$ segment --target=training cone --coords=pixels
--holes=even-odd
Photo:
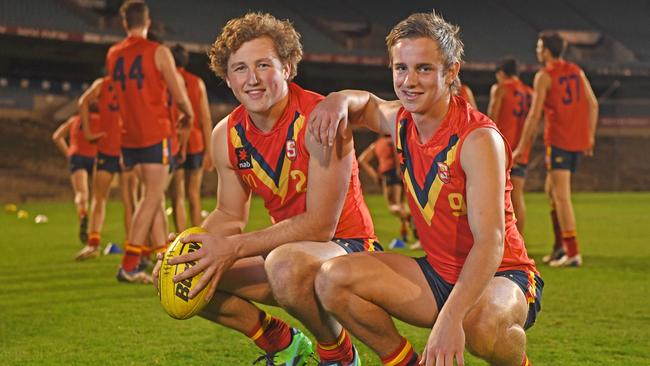
[[[404,248],[406,247],[406,244],[401,240],[396,238],[392,240],[389,245],[389,248],[393,249]]]
[[[104,249],[103,253],[104,255],[115,254],[120,254],[124,252],[122,250],[117,244],[113,243],[109,243]]]

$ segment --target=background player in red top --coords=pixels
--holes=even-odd
[[[360,154],[358,159],[359,165],[373,180],[373,181],[381,186],[382,192],[388,206],[389,211],[400,219],[401,223],[400,234],[403,242],[401,246],[408,241],[408,228],[410,220],[410,214],[405,204],[401,179],[398,171],[399,165],[396,159],[395,147],[393,142],[391,136],[379,136],[376,141],[372,143]],[[376,170],[371,163],[375,159],[378,161]],[[391,243],[391,247],[398,246]]]
[[[571,174],[575,172],[579,157],[583,152],[587,157],[592,155],[595,142],[595,133],[598,116],[598,102],[588,80],[580,67],[561,58],[567,43],[555,32],[542,32],[539,37],[536,50],[538,60],[545,66],[536,73],[534,81],[534,94],[530,111],[527,116],[521,138],[521,143],[512,155],[516,162],[524,155],[524,147],[530,144],[543,110],[545,117],[544,141],[547,150],[546,163],[548,172],[545,187],[551,201],[551,213],[555,236],[554,251],[543,260],[553,266],[580,266],[582,262],[577,240],[575,216],[571,199]]]
[[[113,89],[113,85],[110,77],[103,77],[95,80],[79,99],[79,113],[84,133],[87,139],[97,144],[97,164],[95,174],[92,180],[92,195],[88,245],[77,254],[75,259],[82,260],[98,257],[101,238],[101,232],[105,217],[106,202],[110,191],[110,185],[114,174],[120,173],[120,145],[121,123],[119,117],[119,107]],[[92,133],[90,126],[90,106],[96,106],[99,114],[99,131]],[[127,188],[122,185],[122,189]]]
[[[182,113],[178,122],[180,127],[189,128],[193,113],[184,86],[177,77],[174,60],[169,49],[165,46],[147,39],[147,32],[151,23],[148,8],[142,1],[126,1],[120,9],[123,25],[128,37],[109,49],[106,59],[107,73],[111,76],[118,99],[120,114],[124,128],[121,144],[124,163],[127,168],[132,166],[144,188],[143,197],[134,214],[130,232],[125,247],[125,252],[117,277],[118,281],[131,282],[148,282],[152,279],[138,267],[149,231],[153,226],[152,239],[154,245],[163,245],[166,241],[166,234],[163,223],[153,224],[164,219],[160,212],[167,180],[169,167],[169,145],[168,141],[171,131],[169,112],[166,106],[168,89]]]
[[[461,84],[459,88],[457,89],[455,93],[467,101],[473,108],[478,110],[477,104],[474,96],[473,92],[469,86],[465,84]]]
[[[310,130],[320,133],[318,139],[327,144],[336,133],[340,121],[344,132],[348,120],[363,123],[380,133],[393,135],[402,163],[402,171],[411,210],[426,257],[417,259],[396,253],[364,253],[331,259],[322,266],[316,280],[317,295],[325,307],[351,332],[377,353],[386,365],[417,365],[417,355],[407,340],[398,334],[391,315],[415,326],[433,327],[420,363],[428,365],[463,365],[464,348],[494,365],[527,365],[525,328],[533,324],[539,305],[542,282],[515,226],[509,194],[511,189],[507,171],[511,165],[509,149],[493,122],[452,93],[458,85],[458,75],[463,49],[458,27],[450,25],[435,13],[417,13],[394,26],[387,39],[394,89],[399,101],[386,102],[366,92],[348,91],[330,94],[313,112],[310,119]]]
[[[88,177],[92,175],[97,151],[97,147],[85,138],[82,128],[81,121],[79,115],[74,115],[59,126],[52,135],[53,140],[61,152],[68,158],[71,183],[74,193],[74,200],[79,220],[79,237],[81,242],[85,245],[88,240],[88,200],[89,192]],[[99,116],[94,112],[91,117],[93,130],[99,125]],[[69,136],[69,143],[64,139]]]
[[[176,277],[179,281],[205,270],[199,285],[189,293],[190,298],[209,283],[207,298],[211,299],[201,316],[248,335],[265,353],[268,364],[304,365],[312,351],[311,344],[304,334],[258,308],[253,302],[280,305],[308,327],[319,343],[317,352],[324,364],[359,365],[358,356],[349,336],[334,319],[325,312],[315,298],[313,279],[324,260],[351,252],[376,249],[374,229],[361,192],[351,134],[337,139],[332,148],[323,149],[306,130],[306,118],[322,96],[302,89],[291,81],[296,74],[302,50],[298,34],[289,21],[281,21],[268,14],[249,13],[226,24],[210,51],[211,67],[229,86],[241,105],[216,125],[212,135],[213,160],[218,173],[217,206],[202,224],[210,234],[189,236],[184,240],[201,241],[204,247],[190,255],[174,258],[170,263],[197,261],[196,265]],[[260,195],[275,224],[265,229],[242,234],[247,221],[252,192]]]
[[[496,124],[513,150],[518,146],[525,119],[531,104],[532,94],[532,89],[521,81],[518,76],[517,63],[514,58],[506,58],[497,65],[496,74],[497,82],[491,88],[487,114]],[[512,199],[518,230],[523,236],[526,210],[524,198],[524,191],[526,175],[526,169],[529,159],[530,146],[524,152],[519,161],[514,163],[510,173],[513,186]]]
[[[201,224],[201,185],[204,170],[208,171],[212,169],[212,163],[210,141],[212,122],[205,84],[198,76],[184,69],[189,62],[189,55],[186,49],[178,43],[171,50],[177,65],[177,69],[185,84],[190,102],[194,113],[194,118],[187,142],[185,160],[176,167],[175,178],[181,179],[188,184],[185,185],[189,199],[190,219],[192,226],[197,226]]]
[[[185,195],[186,193],[183,165],[187,156],[187,144],[189,136],[189,130],[180,130],[172,123],[170,139],[171,150],[170,168],[171,178],[169,183],[167,192],[171,203],[172,217],[176,232],[183,232],[187,227],[187,219]],[[179,111],[170,94],[169,96],[168,103],[171,119],[173,121],[178,119]],[[178,73],[179,82],[183,82],[180,74]]]
[[[185,184],[183,171],[177,168],[184,163],[187,153],[187,141],[189,137],[189,129],[178,129],[175,123],[170,123],[170,155],[169,164],[171,177],[167,187],[167,191],[171,204],[171,214],[174,224],[176,232],[183,232],[187,227],[187,215],[185,207]],[[180,112],[173,99],[170,92],[168,91],[166,105],[170,115],[170,121],[177,121],[180,115]],[[164,40],[155,32],[149,31],[147,34],[147,39],[164,45]],[[149,247],[143,251],[143,256],[146,261],[151,252]],[[177,72],[177,77],[180,83],[184,84],[181,74]],[[159,221],[157,216],[155,223]],[[174,55],[175,63],[177,61]],[[163,220],[166,226],[166,220]]]

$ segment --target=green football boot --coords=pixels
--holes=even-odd
[[[254,362],[254,365],[261,361],[265,361],[267,366],[302,366],[306,365],[307,361],[314,353],[312,343],[307,336],[303,334],[299,329],[291,328],[292,340],[288,347],[280,351],[270,354],[263,355]]]

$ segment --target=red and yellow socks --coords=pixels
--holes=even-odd
[[[168,244],[166,243],[162,246],[160,246],[154,249],[153,248],[153,253],[157,258],[157,254],[162,253],[164,254],[167,250],[168,248]]]
[[[283,321],[270,315],[264,311],[260,311],[258,323],[246,334],[256,345],[267,353],[273,353],[284,349],[289,346],[292,340],[291,328]]]
[[[561,231],[557,212],[554,208],[551,212],[551,215],[555,240],[553,250],[554,252],[561,248],[564,248],[565,254],[569,257],[573,257],[579,253],[579,248],[575,230],[567,231]]]
[[[381,358],[382,364],[386,366],[413,366],[417,365],[418,361],[418,356],[409,341],[404,337],[398,348],[391,353],[387,356]]]
[[[149,246],[143,246],[142,249],[141,258],[147,258],[147,259],[151,258],[152,250],[153,249]]]
[[[573,257],[579,253],[579,249],[578,242],[576,236],[576,231],[567,231],[562,233],[562,240],[564,248],[568,257]]]
[[[532,366],[532,364],[529,360],[527,356],[528,355],[524,355],[524,359],[521,365],[522,366]]]
[[[121,267],[127,272],[131,272],[136,269],[140,261],[142,255],[143,247],[140,245],[133,244],[126,241],[124,249],[125,253],[122,259]]]
[[[317,350],[320,360],[324,363],[340,362],[343,364],[347,364],[353,361],[354,355],[353,345],[350,337],[346,331],[342,330],[335,343],[318,343]]]
[[[91,232],[88,241],[88,246],[95,248],[99,247],[101,239],[101,234],[97,232]]]

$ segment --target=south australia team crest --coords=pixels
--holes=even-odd
[[[292,139],[290,139],[286,141],[285,149],[286,153],[286,157],[292,161],[296,160],[297,154],[297,148],[296,141]]]

